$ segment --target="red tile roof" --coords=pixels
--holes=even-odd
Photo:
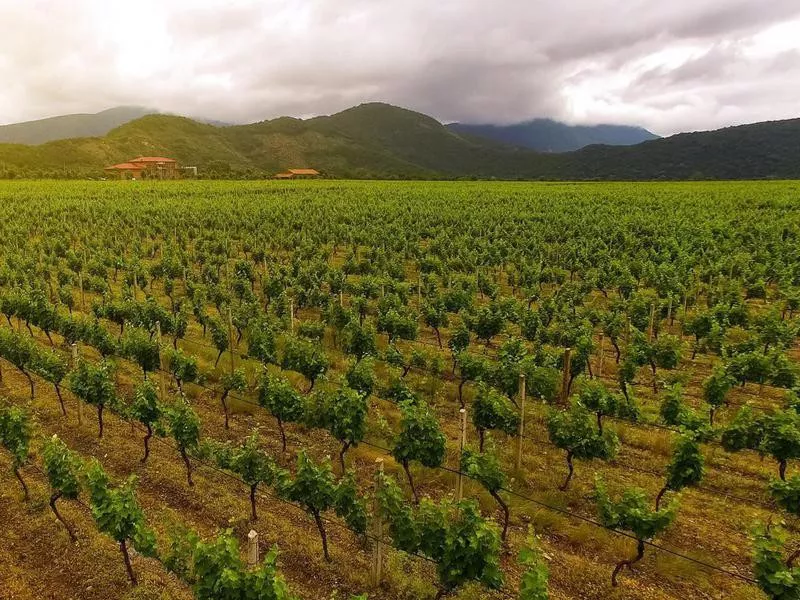
[[[318,175],[320,174],[317,170],[313,169],[289,169],[288,172],[294,175]]]
[[[142,170],[142,166],[138,164],[133,164],[132,162],[128,162],[110,166],[105,168],[104,170],[138,170],[136,171]]]
[[[130,162],[133,163],[161,162],[174,163],[178,161],[170,158],[160,157],[146,157],[142,156],[131,160]]]

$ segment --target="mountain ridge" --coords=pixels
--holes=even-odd
[[[599,144],[610,145],[633,145],[661,137],[641,127],[609,124],[585,125],[572,125],[551,119],[540,118],[509,125],[453,123],[446,125],[451,130],[543,152],[569,152],[591,145]]]
[[[118,106],[95,113],[78,113],[54,116],[22,122],[0,125],[0,143],[11,143],[35,145],[70,138],[103,136],[118,126],[150,114],[159,112],[149,108],[134,106]]]
[[[800,119],[743,125],[709,132],[687,133],[628,146],[593,145],[568,153],[542,153],[451,130],[428,115],[382,103],[366,103],[332,115],[302,119],[283,117],[246,125],[214,126],[176,115],[150,114],[112,129],[105,136],[60,140],[36,146],[0,144],[0,177],[103,177],[103,167],[143,154],[171,156],[184,165],[197,166],[204,177],[266,177],[288,168],[313,167],[334,178],[471,178],[593,180],[800,178]]]

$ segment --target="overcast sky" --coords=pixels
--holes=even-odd
[[[11,122],[73,112],[93,112],[117,105],[136,105],[233,122],[251,122],[282,115],[305,116],[331,113],[366,101],[384,101],[418,110],[444,121],[508,123],[541,116],[577,123],[620,123],[641,125],[661,134],[800,116],[800,0],[24,0],[0,0],[0,122]]]

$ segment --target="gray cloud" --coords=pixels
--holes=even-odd
[[[794,0],[673,0],[669,3],[617,0],[443,0],[435,3],[419,0],[176,0],[166,3],[155,0],[138,0],[132,12],[130,3],[113,0],[27,0],[0,0],[0,75],[5,85],[0,101],[0,123],[69,112],[98,110],[120,104],[138,104],[169,111],[243,123],[287,114],[301,116],[330,113],[364,101],[386,101],[419,110],[444,121],[511,122],[543,115],[582,123],[611,122],[639,124],[661,133],[708,128],[743,122],[796,116],[800,74],[796,39],[800,39],[800,5]]]

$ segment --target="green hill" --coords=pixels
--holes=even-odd
[[[103,137],[88,137],[55,141],[35,146],[0,144],[0,176],[51,176],[64,177],[103,176],[102,167],[141,155],[162,155],[175,158],[183,165],[197,166],[201,175],[233,177],[245,176],[264,177],[289,168],[313,167],[334,177],[381,178],[432,178],[473,177],[571,179],[683,179],[800,178],[800,119],[755,124],[708,132],[684,134],[625,147],[591,146],[571,153],[545,154],[453,131],[429,116],[384,104],[364,104],[333,115],[304,120],[286,117],[247,125],[219,127],[176,116],[149,115],[117,127]]]

